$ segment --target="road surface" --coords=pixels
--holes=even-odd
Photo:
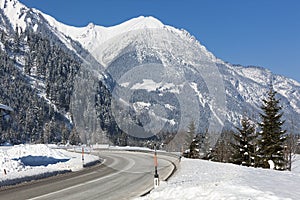
[[[57,176],[20,185],[0,191],[0,199],[10,200],[27,199],[43,200],[52,199],[76,200],[82,199],[86,200],[103,199],[107,200],[112,199],[129,199],[140,196],[153,188],[154,165],[153,158],[153,153],[132,152],[120,151],[99,151],[99,156],[105,160],[102,164],[80,171]],[[174,168],[173,162],[178,164],[178,158],[165,155],[160,155],[158,152],[158,172],[161,180],[163,180],[170,176]]]

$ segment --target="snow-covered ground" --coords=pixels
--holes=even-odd
[[[83,168],[82,153],[81,155],[82,147],[75,147],[71,148],[72,152],[61,149],[56,146],[50,146],[42,144],[37,144],[35,145],[22,145],[7,147],[0,147],[0,187],[5,185],[17,183],[34,179],[42,178],[48,176],[66,172],[71,171],[75,171],[79,170]],[[88,154],[84,154],[84,164],[90,163],[99,160],[99,157]],[[88,152],[91,150],[85,147],[83,151]]]
[[[276,200],[291,199],[296,200],[300,199],[300,156],[297,156],[293,166],[292,172],[284,171],[277,171],[266,169],[260,169],[234,165],[232,164],[219,163],[201,160],[182,159],[180,167],[173,177],[172,176],[168,182],[161,182],[160,186],[148,195],[138,199],[140,200],[157,199],[163,200],[168,199],[193,200],[198,199],[223,200]]]
[[[219,200],[223,199],[238,200],[274,200],[291,199],[296,200],[300,199],[300,155],[298,155],[293,164],[293,169],[291,172],[287,171],[277,171],[266,169],[261,169],[239,166],[231,164],[219,163],[201,160],[186,159],[182,159],[179,168],[172,178],[167,182],[161,182],[160,186],[144,197],[138,198],[139,200],[158,199],[178,199],[182,200],[189,199]],[[10,184],[17,180],[20,181],[36,179],[55,174],[61,172],[78,170],[82,169],[82,162],[81,147],[75,147],[71,148],[72,152],[61,149],[56,146],[50,146],[40,144],[36,145],[22,145],[11,147],[0,147],[0,187],[4,185]],[[143,150],[140,148],[125,147],[127,148],[103,146],[94,147],[101,149],[101,148],[115,150],[130,150],[134,149]],[[88,154],[84,154],[84,162],[87,163],[99,160],[99,157]],[[92,150],[88,148],[84,148],[86,153]]]

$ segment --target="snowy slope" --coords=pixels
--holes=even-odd
[[[29,8],[24,5],[17,0],[0,0],[0,7],[15,32],[23,32],[27,29],[31,29],[35,32],[41,34],[45,37],[51,38],[54,41],[58,42],[62,44],[74,53],[79,57],[80,57],[84,60],[87,55],[81,55],[83,50],[79,47],[63,33],[55,28],[57,27],[51,25],[45,18],[49,17],[38,10],[33,8]],[[61,24],[58,21],[57,24]],[[8,31],[4,29],[4,31]]]
[[[78,41],[95,56],[97,56],[97,49],[107,41],[121,34],[136,30],[147,28],[161,28],[164,26],[161,22],[154,18],[150,17],[149,18],[141,17],[133,19],[122,24],[111,27],[106,27],[94,25],[92,22],[85,27],[81,27],[79,28],[66,25],[56,21],[55,19],[48,15],[43,16],[47,19],[51,26],[56,27],[60,31],[66,35],[69,36],[75,40]]]
[[[20,29],[25,30],[27,25],[26,26],[26,22],[25,18],[26,14],[29,10],[29,9],[18,1],[16,0],[0,0],[0,7],[4,12],[10,21],[12,26],[16,30],[17,27],[22,28]]]
[[[152,199],[171,200],[175,199],[186,200],[198,199],[207,200],[225,200],[229,199],[236,200],[285,200],[296,200],[300,198],[300,191],[298,187],[300,183],[300,156],[298,155],[292,171],[293,172],[282,171],[284,172],[265,169],[261,169],[239,166],[231,164],[219,163],[201,160],[183,159],[179,169],[175,174],[168,182],[162,182],[160,187],[154,190],[148,195],[142,198],[137,198],[141,200]]]
[[[208,110],[210,116],[214,116],[214,120],[223,126],[232,123],[238,125],[241,117],[244,112],[248,112],[250,116],[257,116],[261,102],[261,97],[265,96],[269,84],[272,79],[274,87],[282,101],[283,106],[286,110],[287,123],[286,127],[290,127],[291,121],[291,116],[300,116],[300,84],[296,81],[274,74],[270,71],[260,67],[251,67],[235,66],[224,62],[216,57],[187,32],[164,24],[155,18],[142,16],[112,27],[106,27],[95,25],[91,23],[88,26],[79,28],[67,26],[56,21],[51,16],[46,16],[47,20],[60,31],[82,44],[107,70],[106,70],[115,81],[125,88],[130,88],[130,90],[145,90],[149,92],[160,91],[169,92],[173,94],[182,94],[185,83],[188,83],[193,90],[192,95],[197,95],[200,109]],[[154,67],[152,71],[147,71],[143,68],[139,69],[139,64],[147,63],[149,58],[153,58],[155,64],[162,63],[162,67],[157,69]],[[216,96],[212,95],[216,85],[220,91],[225,88],[226,96],[226,106],[223,99],[215,100]],[[201,89],[201,81],[196,81],[188,76],[190,72],[202,76],[204,82],[207,86],[208,92]],[[154,74],[157,71],[162,71],[166,75],[162,81],[155,80],[155,78],[149,79],[149,74]],[[126,74],[132,73],[133,68],[136,72],[134,75],[130,74],[131,79],[125,78]],[[170,116],[164,120],[174,120],[174,116]],[[136,56],[136,61],[132,61],[132,56]],[[223,81],[218,81],[219,77],[222,76]],[[205,73],[215,74],[211,77]],[[126,60],[126,62],[119,62],[120,59]],[[215,79],[215,83],[211,83],[211,79]],[[123,102],[127,99],[120,98]],[[164,102],[164,107],[169,102]],[[300,126],[294,128],[300,130]],[[117,70],[123,74],[118,74]],[[202,66],[206,66],[207,70]],[[150,103],[146,101],[142,103]]]
[[[22,145],[10,147],[0,147],[0,187],[4,185],[16,183],[26,180],[31,180],[69,171],[75,171],[79,170],[83,168],[82,157],[80,153],[71,152],[61,149],[59,149],[55,146],[49,146],[42,144],[35,145]],[[84,160],[85,164],[99,160],[99,157],[87,154],[84,154]],[[88,152],[91,151],[87,149],[84,151]],[[76,152],[80,152],[81,148],[80,149]]]

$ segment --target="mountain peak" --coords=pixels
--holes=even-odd
[[[142,16],[138,16],[140,17],[133,18],[114,26],[106,27],[107,29],[112,30],[118,30],[122,32],[123,29],[126,33],[126,31],[142,29],[156,29],[163,28],[165,25],[159,20],[151,16],[146,16],[148,17]]]
[[[94,23],[90,22],[87,26],[88,29],[94,29],[95,25]]]
[[[164,25],[161,21],[154,17],[150,16],[139,16],[139,17],[131,19],[126,22],[122,23],[121,25],[126,23],[133,24],[134,24],[135,27],[142,28],[162,28]]]

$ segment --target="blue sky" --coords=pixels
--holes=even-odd
[[[215,55],[225,61],[236,64],[262,66],[269,69],[276,74],[284,75],[300,81],[300,0],[84,0],[21,0],[21,2],[27,6],[36,8],[64,23],[75,26],[86,26],[90,21],[97,25],[108,26],[115,25],[137,16],[153,16],[157,18],[165,24],[185,29],[193,35]]]

